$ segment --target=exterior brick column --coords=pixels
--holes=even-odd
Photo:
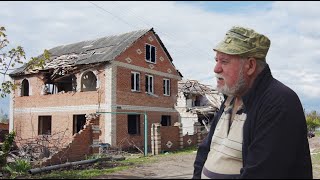
[[[184,148],[184,146],[183,142],[184,144],[183,139],[183,133],[182,124],[178,122],[177,121],[174,125],[174,126],[178,126],[179,128],[179,148],[182,149]]]
[[[200,145],[202,141],[201,134],[201,123],[197,122],[194,123],[195,132],[197,135],[197,145]]]
[[[160,130],[161,126],[160,123],[153,123],[151,127],[151,143],[152,155],[156,155],[160,154],[161,150],[161,135]]]
[[[99,119],[100,115],[99,114],[91,113],[93,114],[86,115],[86,120],[90,122],[91,127],[92,131],[92,146],[91,144],[92,149],[92,153],[94,154],[99,153],[99,137],[101,133],[99,126]]]

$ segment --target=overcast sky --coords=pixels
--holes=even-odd
[[[92,1],[70,2],[7,2],[1,1],[0,26],[6,27],[8,38],[10,42],[10,48],[19,45],[24,47],[28,58],[39,55],[45,49],[49,49],[56,46],[118,34],[143,29],[153,28],[160,37],[173,59],[173,63],[186,79],[195,79],[205,84],[216,85],[213,71],[215,54],[212,49],[224,36],[227,30],[236,24],[254,29],[258,32],[264,34],[270,38],[271,44],[267,57],[267,61],[271,69],[273,76],[294,90],[300,98],[304,107],[307,111],[314,110],[320,111],[320,58],[320,10],[319,12],[320,2],[227,2],[201,2],[197,1],[189,2],[160,1],[156,2],[124,2],[120,1],[112,2],[96,2]],[[0,100],[2,110],[8,111],[8,98]]]

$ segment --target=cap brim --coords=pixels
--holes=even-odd
[[[247,49],[239,46],[234,45],[231,41],[231,43],[226,43],[224,41],[220,42],[215,48],[212,49],[215,51],[221,52],[226,54],[235,55],[241,55],[247,53],[248,51]]]

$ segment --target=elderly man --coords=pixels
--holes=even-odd
[[[270,40],[265,36],[256,32],[251,29],[240,27],[232,27],[226,34],[225,39],[215,47],[216,55],[215,59],[216,65],[214,69],[217,79],[217,89],[225,95],[225,99],[213,121],[208,135],[199,147],[194,165],[194,179],[203,178],[219,179],[226,178],[312,178],[312,167],[310,155],[305,117],[301,103],[295,92],[274,78],[265,59],[270,46]]]

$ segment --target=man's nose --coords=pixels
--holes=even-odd
[[[221,63],[216,63],[215,67],[214,68],[214,72],[217,73],[217,74],[222,72],[222,68],[220,64]]]

